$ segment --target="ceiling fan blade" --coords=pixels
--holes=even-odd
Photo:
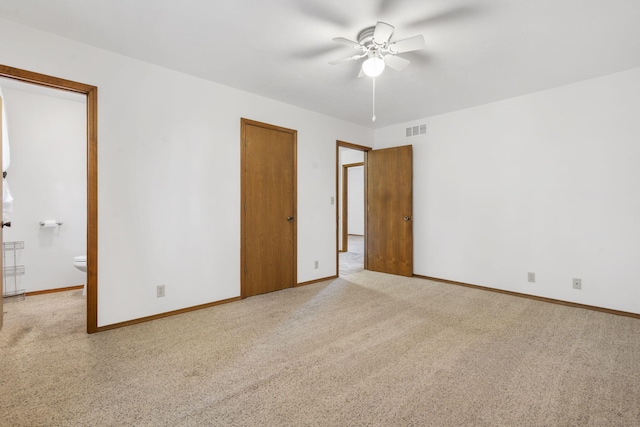
[[[410,61],[406,59],[393,55],[388,55],[384,57],[384,61],[386,65],[395,70],[400,71],[404,70],[410,63]]]
[[[410,22],[405,26],[408,28],[422,28],[448,22],[452,20],[457,20],[463,18],[469,17],[482,12],[482,9],[477,5],[475,6],[463,6],[430,14],[422,18]]]
[[[337,37],[332,39],[333,41],[351,46],[351,47],[361,49],[362,47],[360,44],[354,41],[352,41],[342,37]]]
[[[425,41],[423,35],[418,35],[405,39],[401,40],[391,43],[388,47],[390,53],[394,54],[408,52],[423,49],[425,45]]]
[[[292,54],[293,57],[300,59],[312,59],[341,49],[341,47],[337,45],[326,45],[328,46],[320,47],[322,46],[309,48],[302,50],[298,51]]]
[[[332,61],[329,62],[330,65],[334,65],[355,60],[357,60],[365,56],[364,54],[362,55],[355,55],[340,59]]]
[[[380,45],[384,45],[390,38],[394,31],[394,27],[386,23],[380,21],[376,24],[373,36],[373,40],[375,44]]]
[[[301,11],[312,17],[316,18],[321,21],[330,23],[345,28],[349,26],[349,20],[345,18],[344,14],[340,13],[340,11],[335,9],[333,10],[329,7],[325,6],[322,2],[297,2]]]

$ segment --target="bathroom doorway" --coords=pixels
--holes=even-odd
[[[81,212],[72,213],[68,212],[61,217],[45,217],[46,208],[37,222],[33,217],[19,223],[26,222],[31,231],[35,228],[35,238],[29,246],[46,251],[49,247],[59,243],[65,237],[74,233],[84,236],[87,259],[86,288],[86,329],[89,334],[98,331],[97,322],[97,88],[92,86],[5,66],[0,65],[0,85],[13,96],[14,100],[35,100],[39,96],[46,100],[45,93],[61,105],[65,103],[76,109],[80,108],[84,119],[84,127],[80,131],[82,153],[71,153],[72,147],[65,146],[65,141],[48,141],[56,147],[46,147],[41,149],[58,150],[68,157],[75,157],[72,161],[83,165],[84,170],[71,181],[67,176],[67,184],[48,189],[50,197],[61,199],[65,196],[65,188],[71,192],[69,185],[78,180],[77,185],[82,187]],[[55,181],[58,175],[63,175],[64,164],[58,164],[58,169],[49,167],[48,176],[41,176],[35,180],[40,182]],[[57,126],[60,120],[50,123],[39,123],[37,127],[42,127],[41,132],[45,132],[46,125]],[[68,267],[76,275],[73,265],[73,256],[66,256]],[[11,166],[8,170],[7,181],[11,184],[12,172]],[[53,283],[54,291],[65,286]],[[17,205],[20,201],[19,195],[13,192]],[[9,124],[9,140],[11,145],[11,124]],[[49,161],[55,161],[54,156],[50,154]],[[21,174],[14,170],[16,179]],[[5,95],[5,101],[12,98]],[[78,215],[83,217],[84,221],[79,220]],[[42,288],[43,284],[33,285]],[[30,250],[27,245],[23,251]],[[29,152],[20,152],[24,156]],[[25,277],[30,273],[26,270]],[[31,271],[32,275],[39,272]],[[16,233],[19,228],[16,223]]]

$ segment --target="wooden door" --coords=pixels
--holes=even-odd
[[[403,146],[392,148],[368,151],[367,160],[367,194],[368,204],[366,228],[366,269],[375,271],[405,276],[413,276],[413,238],[412,215],[412,146]]]
[[[241,124],[242,188],[241,205],[242,213],[241,297],[247,297],[292,287],[296,284],[297,253],[296,244],[296,161],[297,131],[242,119]]]

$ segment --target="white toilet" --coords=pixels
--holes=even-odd
[[[87,273],[87,259],[86,255],[81,255],[83,256],[76,256],[74,257],[74,261],[73,263],[75,267],[83,272]],[[83,295],[86,295],[86,282],[84,285],[83,291]]]
[[[78,269],[84,272],[87,272],[87,259],[86,255],[81,255],[83,256],[75,256],[74,259],[74,266]]]

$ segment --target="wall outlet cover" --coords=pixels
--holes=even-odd
[[[581,290],[581,279],[577,278],[574,278],[573,281],[573,289]]]

